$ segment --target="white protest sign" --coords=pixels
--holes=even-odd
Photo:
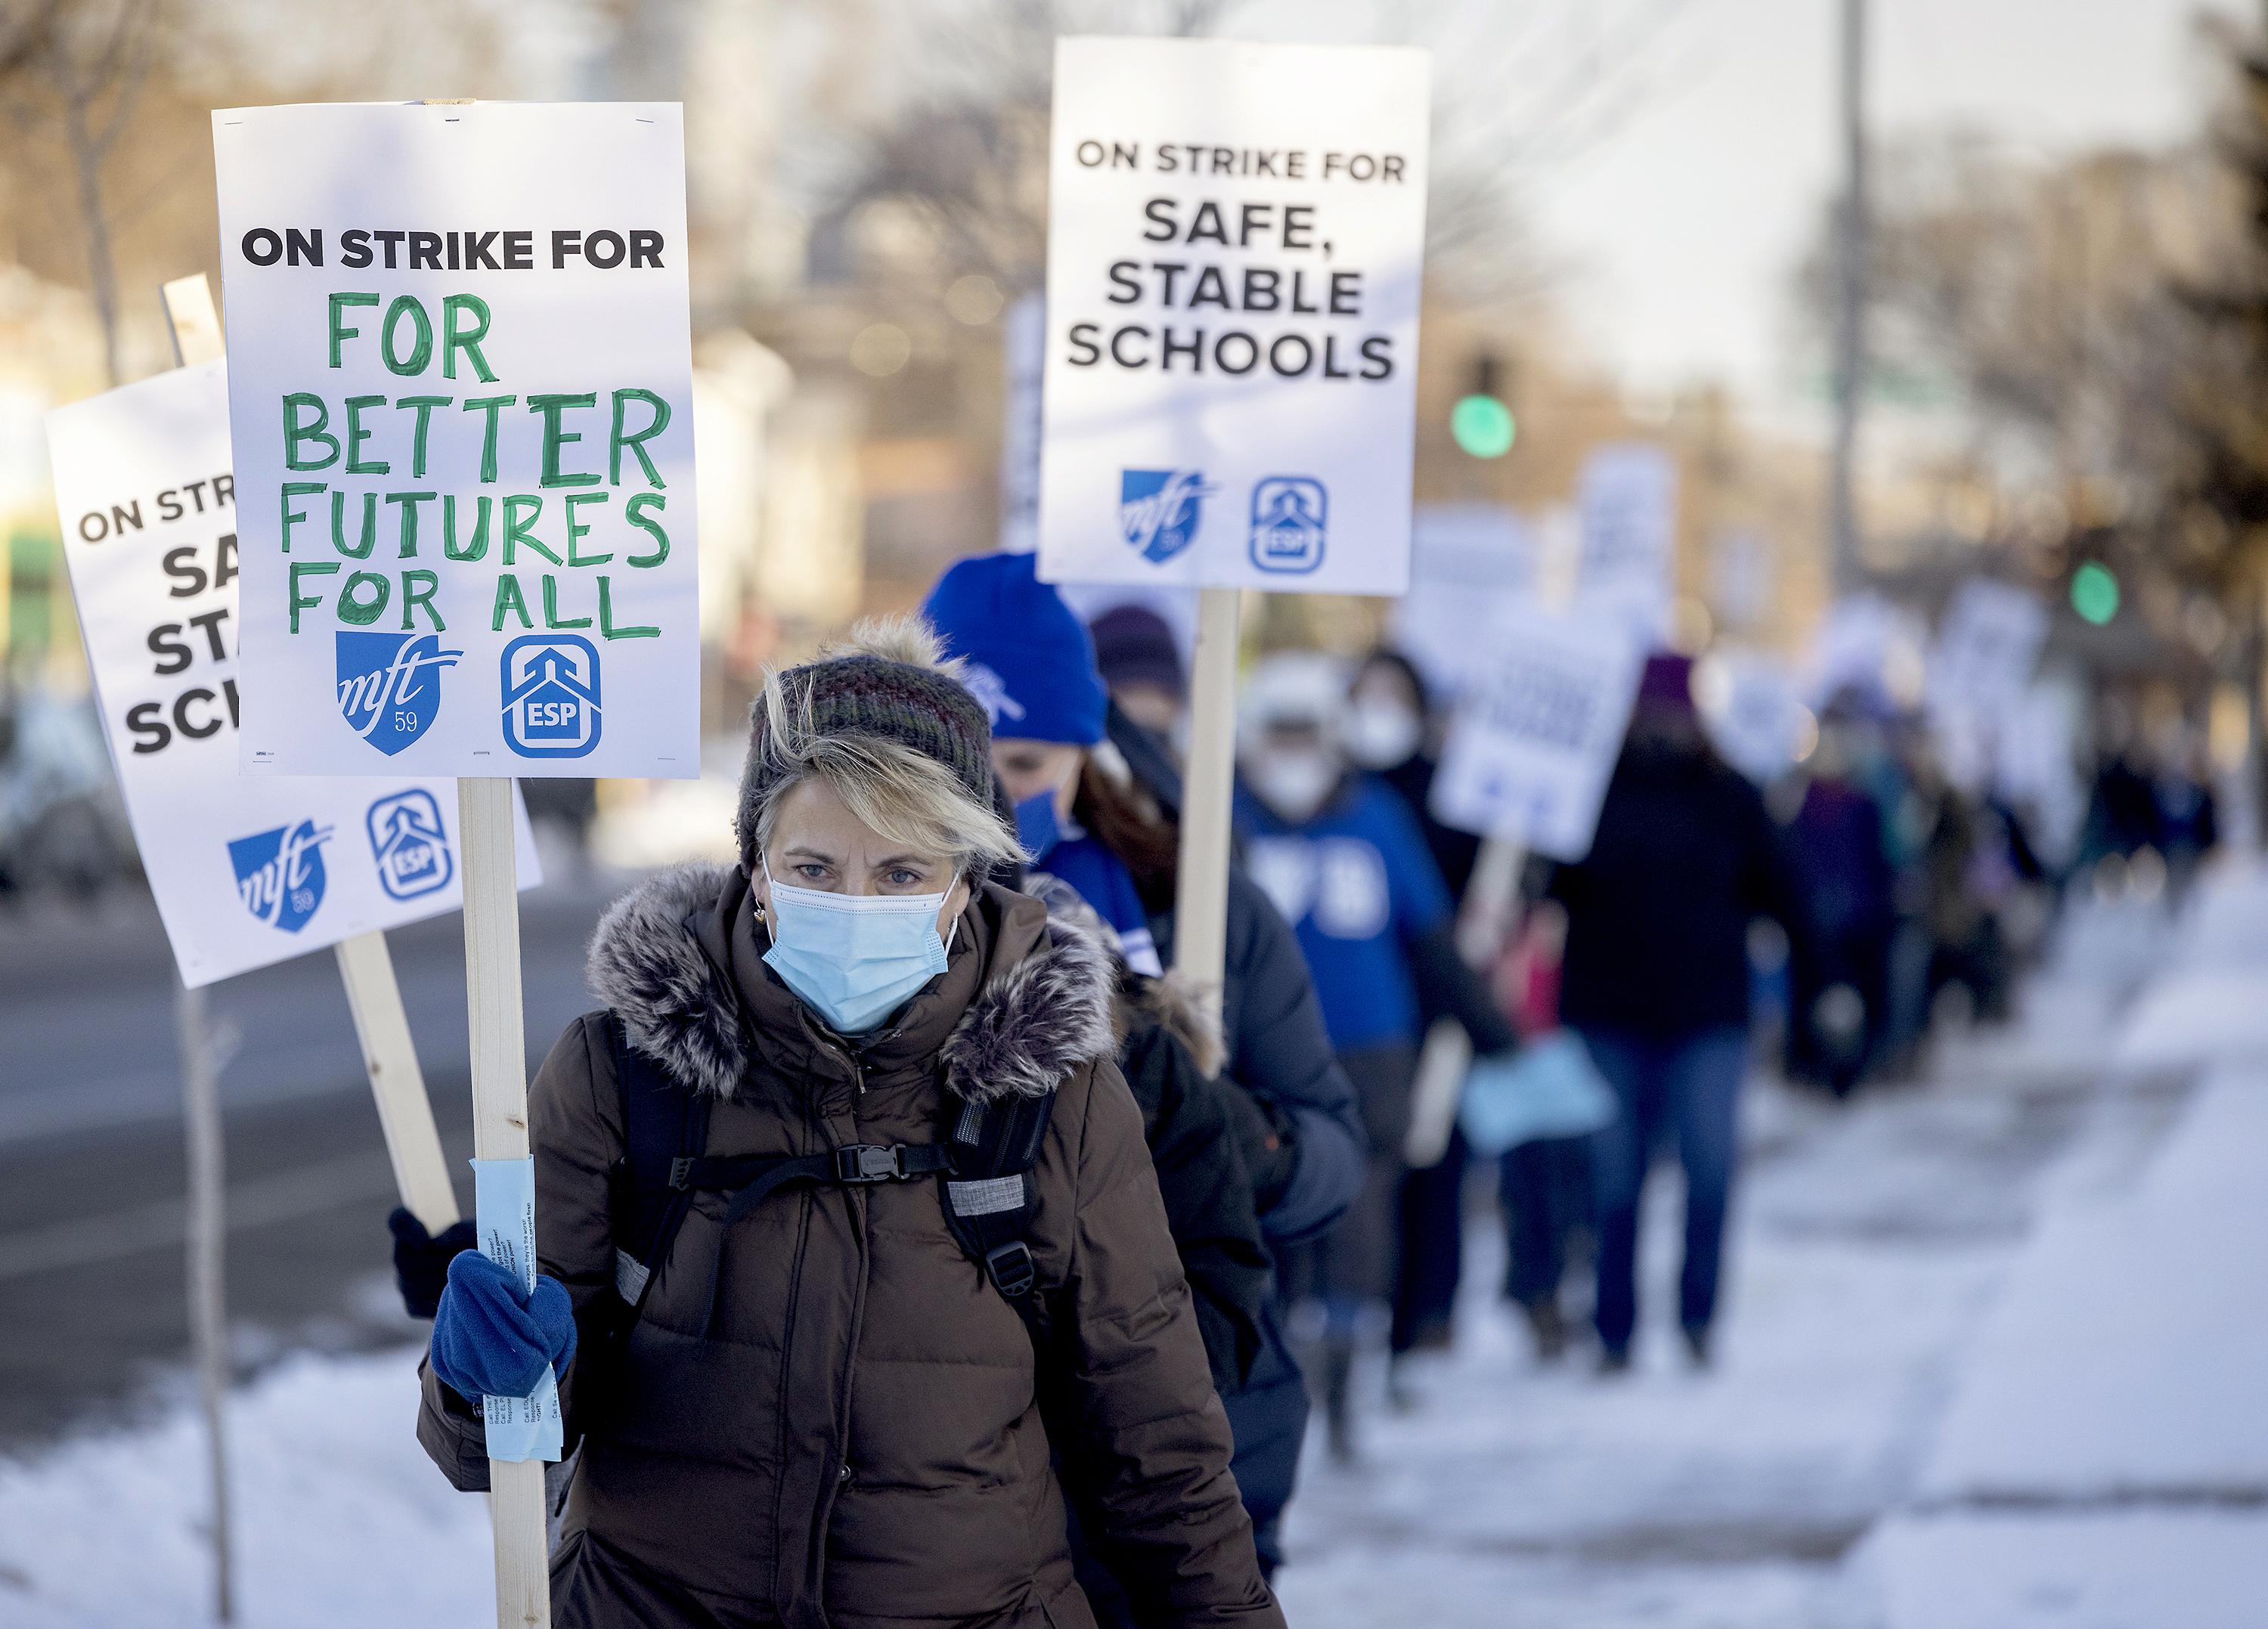
[[[1584,603],[1626,618],[1640,640],[1656,640],[1665,632],[1671,598],[1676,525],[1676,471],[1668,452],[1652,443],[1613,443],[1595,448],[1586,459],[1579,481],[1577,505],[1581,532],[1576,597]]]
[[[1509,613],[1486,631],[1487,644],[1497,654],[1484,677],[1455,715],[1430,798],[1432,813],[1444,823],[1484,837],[1506,839],[1558,860],[1578,861],[1588,851],[1609,779],[1623,746],[1645,654],[1625,625],[1612,616],[1587,612],[1562,617],[1529,607]]]
[[[1818,705],[1830,704],[1840,692],[1855,691],[1904,707],[1921,699],[1924,669],[1922,630],[1911,614],[1869,591],[1835,601],[1812,637],[1805,660],[1806,690]]]
[[[1972,579],[1962,584],[1946,609],[1931,652],[1927,693],[1933,710],[1963,708],[1994,709],[2023,695],[2048,631],[2047,610],[2036,594],[2011,585],[1985,579]]]
[[[194,987],[460,906],[461,885],[454,783],[399,774],[347,778],[243,778],[237,770],[239,520],[231,468],[225,368],[217,363],[168,372],[49,414],[48,434],[66,557],[102,720],[142,859],[185,985]],[[520,877],[532,886],[541,874],[521,814]]]
[[[1529,527],[1518,516],[1495,505],[1469,504],[1420,505],[1413,516],[1410,577],[1408,593],[1390,609],[1389,626],[1394,641],[1446,699],[1470,689],[1491,660],[1490,645],[1475,634],[1491,626],[1535,593],[1536,549]]]
[[[1692,678],[1693,698],[1710,738],[1724,758],[1753,782],[1766,783],[1791,769],[1815,735],[1816,721],[1800,699],[1793,676],[1786,665],[1763,652],[1720,646],[1697,662]]]
[[[2004,737],[2023,726],[2019,715],[2049,627],[2047,609],[2036,594],[2006,583],[1982,578],[1963,581],[1946,608],[1929,652],[1925,696],[1932,733],[1947,777],[1958,787],[1976,792],[1993,783]]]
[[[224,110],[213,114],[243,564],[245,769],[305,775],[696,776],[698,645],[694,445],[681,113],[675,104],[482,105],[316,105]]]
[[[1060,39],[1056,55],[1039,543],[1042,579],[1394,595],[1406,586],[1429,111],[1428,57],[1414,48],[1249,44],[1180,39]]]

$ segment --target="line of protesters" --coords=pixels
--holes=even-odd
[[[569,1028],[530,1087],[540,1274],[533,1291],[472,1249],[469,1223],[431,1239],[405,1211],[391,1219],[405,1304],[434,1320],[418,1436],[457,1487],[486,1485],[482,1396],[525,1396],[549,1367],[560,1379],[570,1458],[555,1477],[555,1625],[1202,1625],[1282,1622],[1269,1586],[1316,1389],[1334,1457],[1359,1453],[1359,1357],[1374,1343],[1400,1357],[1448,1338],[1469,1163],[1495,1159],[1511,1237],[1506,1286],[1549,1360],[1572,1340],[1561,1286],[1588,1249],[1602,1371],[1627,1368],[1638,1319],[1634,1260],[1644,1177],[1656,1144],[1674,1141],[1688,1188],[1678,1320],[1693,1361],[1709,1361],[1749,1030],[1751,925],[1765,918],[1812,941],[1807,881],[1756,791],[1709,749],[1682,660],[1652,662],[1588,859],[1534,873],[1528,910],[1482,910],[1490,852],[1426,812],[1440,725],[1417,669],[1386,652],[1352,671],[1310,652],[1266,658],[1241,687],[1238,826],[1222,988],[1192,991],[1174,977],[1182,670],[1170,630],[1131,607],[1085,627],[1023,555],[957,564],[921,610],[768,678],[753,710],[731,866],[682,866],[649,879],[607,913],[590,946],[589,984],[602,1006]]]

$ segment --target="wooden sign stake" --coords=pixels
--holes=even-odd
[[[460,829],[464,860],[464,925],[476,1160],[519,1161],[530,1158],[512,778],[465,777],[458,781]],[[498,1629],[544,1629],[550,1623],[543,1462],[490,1461]]]
[[[1210,587],[1200,590],[1191,685],[1191,732],[1181,813],[1174,931],[1174,968],[1217,1021],[1220,1015],[1226,946],[1226,905],[1231,843],[1231,803],[1234,770],[1235,702],[1242,590]]]
[[[177,1042],[182,1065],[188,1183],[186,1238],[188,1302],[193,1359],[205,1429],[210,1507],[210,1532],[214,1552],[215,1619],[225,1625],[233,1621],[232,1552],[224,1409],[229,1374],[225,1288],[225,1162],[218,1084],[226,1044],[210,1022],[205,991],[181,986],[175,992]]]
[[[225,1143],[217,1081],[224,1061],[221,1039],[212,1031],[205,991],[182,985],[176,991],[177,1043],[182,1062],[188,1189],[186,1221],[187,1283],[193,1361],[206,1431],[217,1622],[233,1622],[232,1552],[225,1427],[225,1404],[229,1375],[225,1278]],[[224,354],[218,321],[207,282],[201,274],[166,284],[161,289],[179,366],[215,359]]]

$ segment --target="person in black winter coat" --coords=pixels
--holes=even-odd
[[[1209,1014],[1175,979],[1137,974],[1118,952],[1116,937],[1074,890],[1053,877],[1035,871],[1011,883],[1046,902],[1052,919],[1089,933],[1105,944],[1116,977],[1114,1016],[1119,1067],[1140,1109],[1167,1219],[1189,1286],[1216,1389],[1226,1405],[1246,1391],[1267,1347],[1274,1289],[1273,1265],[1261,1227],[1233,1104],[1239,1093],[1214,1078],[1222,1059],[1218,1029]],[[1095,1553],[1084,1538],[1102,1525],[1073,1498],[1073,1552],[1079,1581],[1103,1629],[1137,1629],[1136,1610],[1120,1583],[1114,1558]]]
[[[1594,1188],[1599,1230],[1597,1326],[1606,1372],[1626,1368],[1638,1310],[1633,1272],[1641,1193],[1651,1152],[1664,1128],[1673,1127],[1686,1182],[1684,1260],[1679,1315],[1690,1357],[1705,1364],[1718,1294],[1722,1235],[1736,1159],[1737,1101],[1748,1059],[1749,925],[1759,915],[1776,918],[1794,934],[1800,916],[1761,795],[1711,750],[1690,698],[1690,660],[1660,655],[1649,660],[1626,744],[1609,785],[1592,848],[1582,862],[1557,869],[1550,887],[1568,914],[1560,1008],[1619,1099],[1620,1117],[1592,1140]]]
[[[1154,977],[1172,962],[1178,837],[1171,799],[1133,770],[1113,746],[1123,728],[1148,756],[1163,759],[1162,749],[1108,705],[1088,634],[1051,587],[1037,582],[1030,557],[994,555],[960,561],[932,590],[923,608],[994,719],[994,763],[1035,867],[1068,882],[1114,931],[1130,966]],[[1289,928],[1251,882],[1233,868],[1229,880],[1222,1014],[1224,1103],[1236,1120],[1267,1242],[1277,1249],[1326,1231],[1352,1203],[1365,1178],[1365,1138],[1351,1086],[1336,1064],[1314,989]],[[1306,1389],[1270,1309],[1261,1350],[1241,1390],[1225,1397],[1237,1444],[1233,1468],[1265,1568],[1278,1559],[1275,1522],[1291,1496],[1307,1409]]]

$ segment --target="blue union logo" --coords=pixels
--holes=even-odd
[[[389,896],[398,900],[410,899],[446,888],[453,874],[453,860],[437,799],[423,788],[415,787],[377,800],[367,811],[365,823],[381,887]]]
[[[227,846],[242,903],[254,918],[285,932],[298,932],[320,907],[326,890],[327,876],[320,845],[333,836],[332,828],[317,828],[310,819],[229,842]]]
[[[599,652],[589,639],[569,634],[521,636],[506,645],[502,659],[503,726],[506,743],[516,755],[534,758],[581,757],[592,752],[599,742],[602,722]]]
[[[1205,483],[1201,471],[1183,469],[1159,470],[1123,469],[1119,520],[1124,539],[1152,564],[1161,564],[1188,549],[1193,542],[1201,520],[1202,500],[1219,490]]]
[[[1278,574],[1300,574],[1314,571],[1322,564],[1327,535],[1328,493],[1322,481],[1304,476],[1268,476],[1256,484],[1252,498],[1249,556],[1257,569]]]
[[[423,737],[438,715],[441,695],[440,669],[454,666],[462,651],[441,649],[438,635],[342,630],[335,634],[340,713],[355,733],[386,756],[396,755]]]

